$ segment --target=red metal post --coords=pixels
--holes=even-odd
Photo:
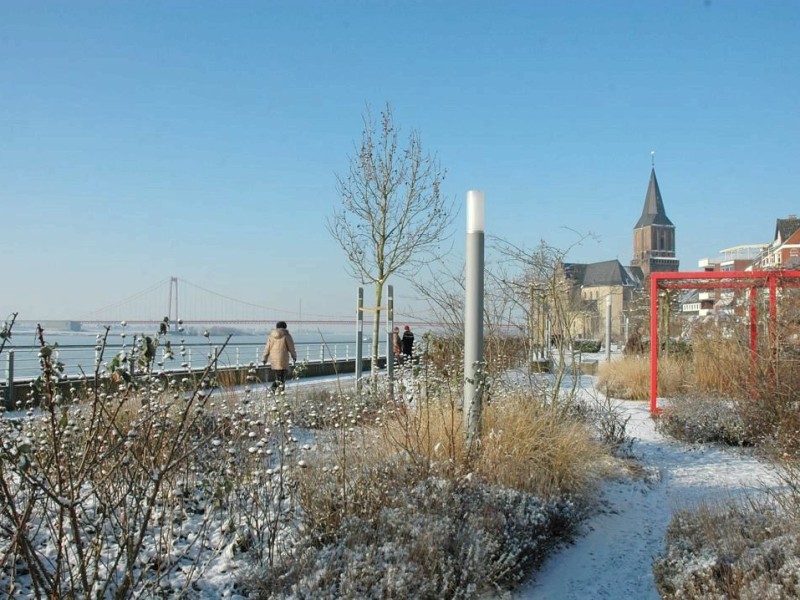
[[[657,400],[658,378],[658,354],[659,350],[658,331],[658,279],[656,274],[651,274],[650,309],[650,405],[651,415],[658,412]]]
[[[773,353],[776,351],[776,336],[777,306],[777,280],[776,273],[770,273],[768,278],[769,296],[769,342],[770,348]]]
[[[758,349],[757,344],[757,287],[750,287],[749,292],[750,342],[751,366],[755,367]]]
[[[777,336],[777,277],[776,273],[771,273],[768,277],[769,299],[769,317],[768,330],[769,352],[769,380],[770,388],[774,389],[776,378],[777,352],[778,347]]]
[[[750,359],[749,380],[750,396],[756,398],[756,372],[758,351],[757,334],[757,289],[754,285],[749,291],[750,347]]]

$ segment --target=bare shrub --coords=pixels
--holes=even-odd
[[[615,457],[631,458],[634,439],[629,436],[627,427],[632,415],[626,413],[613,398],[603,393],[598,393],[596,388],[590,393],[572,396],[564,406],[570,416],[576,420],[584,423],[595,431],[595,436]]]
[[[689,441],[713,441],[737,445],[756,445],[767,453],[779,456],[786,452],[796,454],[800,449],[800,371],[793,357],[776,354],[751,354],[750,348],[744,346],[735,339],[716,334],[704,337],[696,342],[693,363],[693,377],[685,393],[673,396],[660,422],[663,431],[677,438]]]
[[[692,443],[716,442],[731,445],[739,446],[752,444],[746,424],[739,413],[737,403],[729,399],[701,396],[677,396],[670,399],[657,422],[657,428],[662,432],[675,438]]]
[[[141,361],[136,343],[128,354],[105,369],[99,359],[93,385],[64,385],[51,362],[52,352],[40,333],[42,370],[29,395],[28,418],[0,422],[0,591],[38,597],[112,597],[189,595],[210,563],[225,549],[233,554],[246,552],[259,564],[267,564],[291,543],[296,519],[291,493],[295,471],[302,468],[302,452],[311,447],[297,439],[281,396],[254,397],[251,391],[219,401],[213,392],[214,362],[200,376],[166,379],[151,372],[152,361]]]
[[[535,565],[539,563],[555,543],[571,533],[577,517],[576,508],[570,502],[548,503],[527,494],[509,489],[436,478],[410,481],[392,465],[386,465],[380,488],[383,495],[379,511],[365,515],[354,515],[341,523],[334,538],[309,539],[296,552],[293,561],[263,573],[250,583],[262,598],[315,597],[358,598],[374,597],[470,598],[511,588]]]
[[[718,505],[702,505],[694,511],[681,511],[674,515],[667,532],[665,553],[654,562],[653,567],[657,588],[664,599],[688,598],[709,599],[725,598],[746,600],[767,599],[791,599],[800,597],[800,568],[797,557],[800,552],[800,463],[785,456],[776,466],[781,485],[765,489],[764,495],[741,502],[729,502]]]
[[[800,531],[797,524],[797,513],[782,513],[766,503],[755,503],[751,506],[731,503],[720,506],[702,506],[694,512],[683,511],[675,514],[668,528],[666,553],[654,562],[653,570],[657,589],[663,599],[715,599],[724,598],[746,600],[787,599],[800,597],[800,572],[796,558],[800,549]]]
[[[800,370],[795,360],[780,360],[775,362],[759,361],[756,366],[757,370],[749,383],[749,389],[738,396],[736,402],[737,410],[746,424],[748,437],[770,454],[780,456],[786,452],[796,457],[800,451]]]
[[[80,398],[76,387],[63,394],[50,349],[40,331],[42,374],[34,383],[31,398],[38,398],[40,415],[17,423],[3,421],[0,436],[0,495],[2,499],[2,526],[10,534],[2,548],[3,563],[15,573],[22,564],[30,577],[32,590],[37,596],[104,597],[108,595],[124,596],[161,584],[179,573],[178,565],[185,556],[186,547],[173,547],[172,540],[181,534],[184,519],[177,514],[169,492],[189,457],[206,441],[203,414],[207,397],[199,386],[189,397],[177,393],[170,395],[157,378],[146,375],[134,383],[132,376],[113,379],[114,373],[132,373],[138,364],[135,343],[130,357],[125,357],[129,372],[120,363],[107,377],[113,385],[103,387],[99,364],[90,398]],[[169,582],[184,590],[198,572],[179,570],[183,580]],[[164,525],[152,543],[145,543],[154,534],[150,526],[157,522]],[[197,532],[201,539],[208,534],[207,522]],[[200,379],[206,385],[211,370],[207,370]],[[16,577],[11,576],[8,584],[14,589]]]
[[[774,323],[759,323],[759,343],[751,348],[751,330],[746,320],[732,315],[720,315],[716,319],[692,323],[686,329],[691,336],[692,349],[690,362],[682,365],[684,384],[675,394],[667,393],[662,375],[667,363],[662,359],[659,363],[659,395],[670,396],[670,403],[660,422],[661,430],[680,439],[691,441],[713,441],[736,445],[751,444],[770,454],[779,456],[786,452],[795,456],[800,449],[800,373],[797,349],[796,298],[790,290],[781,299],[781,308]],[[617,361],[610,368],[614,373],[601,373],[601,386],[606,385],[614,395],[625,396],[633,386],[626,382],[637,381],[641,385],[645,381],[644,364],[638,375],[623,375]]]

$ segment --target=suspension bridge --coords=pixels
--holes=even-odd
[[[251,302],[221,293],[177,277],[169,277],[111,304],[81,315],[70,322],[73,327],[105,325],[125,321],[132,325],[159,325],[166,318],[171,328],[176,328],[180,322],[186,325],[234,326],[273,326],[277,320],[291,321],[292,328],[352,325],[356,315],[336,315],[304,314],[299,310],[292,311]],[[417,325],[436,325],[419,319],[410,319],[408,315],[400,315],[396,311],[395,315]]]
[[[353,315],[310,315],[242,300],[175,277],[169,277],[125,298],[67,321],[41,321],[47,334],[58,333],[56,355],[65,365],[65,375],[70,380],[95,371],[100,363],[98,343],[88,335],[97,334],[98,341],[103,327],[113,328],[113,335],[105,341],[104,360],[128,349],[147,332],[154,334],[167,319],[170,333],[180,334],[158,345],[159,369],[168,373],[202,371],[211,359],[220,368],[235,371],[247,370],[260,363],[265,341],[264,334],[280,320],[287,321],[295,338],[298,358],[306,362],[311,376],[355,371],[357,351],[355,301]],[[0,402],[12,407],[16,386],[22,388],[40,372],[38,343],[21,343],[24,337],[15,336],[15,343],[6,347],[4,372],[0,372]],[[379,338],[379,364],[384,365],[389,332],[384,327]],[[437,324],[396,314],[412,326],[431,327]],[[259,365],[259,379],[266,380],[266,367]],[[28,327],[41,324],[35,321],[22,321]],[[167,350],[170,343],[174,353],[167,358]]]
[[[132,324],[159,324],[166,318],[173,327],[180,321],[187,324],[231,325],[259,325],[271,323],[283,319],[298,323],[303,320],[300,312],[262,305],[233,297],[177,277],[169,277],[111,304],[81,315],[75,321],[82,324],[95,325],[125,321]],[[308,324],[333,324],[352,323],[353,318],[339,315],[313,315],[303,321]]]

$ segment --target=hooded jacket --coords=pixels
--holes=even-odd
[[[280,328],[275,328],[269,334],[262,359],[262,363],[270,362],[271,369],[276,370],[285,370],[289,369],[289,357],[296,361],[297,357],[293,338],[287,329]]]

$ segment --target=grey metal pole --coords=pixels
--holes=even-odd
[[[464,340],[464,423],[468,449],[479,438],[481,426],[483,379],[483,318],[484,296],[484,194],[480,191],[470,190],[467,194],[467,215],[465,291]]]
[[[623,341],[626,345],[629,337],[629,319],[628,315],[624,315],[624,337]]]
[[[355,367],[356,389],[357,393],[361,392],[363,361],[363,312],[364,292],[363,287],[359,287],[357,297],[357,322]]]
[[[387,367],[388,387],[389,397],[393,399],[394,385],[394,363],[393,340],[394,317],[393,312],[393,285],[387,285],[387,331],[386,354]]]
[[[551,362],[552,360],[552,326],[549,315],[549,309],[546,309],[545,341],[546,347],[545,359]]]
[[[609,294],[606,299],[606,322],[605,333],[606,355],[606,361],[609,362],[611,355],[611,348],[610,348],[612,324],[611,320],[612,308],[612,303],[611,294]]]
[[[529,282],[529,324],[530,332],[529,341],[530,347],[529,368],[533,368],[533,362],[538,358],[536,344],[537,327],[536,323],[534,291],[534,282]]]
[[[15,406],[14,391],[14,350],[8,351],[7,364],[7,382],[6,405],[10,410],[13,410]]]

